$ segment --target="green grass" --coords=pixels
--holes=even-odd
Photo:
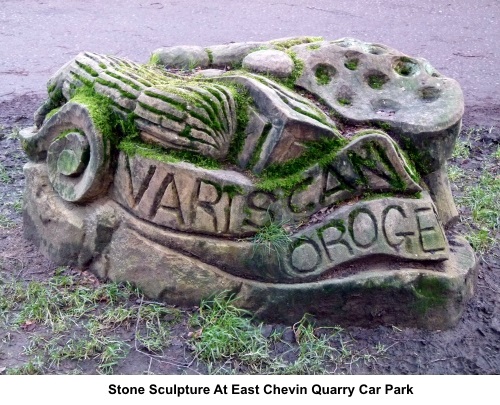
[[[266,340],[262,335],[259,328],[252,324],[248,312],[234,306],[234,299],[224,294],[220,294],[212,299],[203,301],[197,314],[192,317],[190,324],[198,330],[193,335],[192,343],[197,358],[207,363],[210,367],[214,367],[213,363],[230,359],[237,359],[252,367],[260,367],[269,359],[268,344]]]
[[[14,367],[7,370],[7,375],[39,375],[44,374],[44,368],[43,361],[38,357],[34,357],[36,358],[30,360],[26,363],[20,366]]]
[[[495,168],[497,157],[498,147],[488,160],[484,161],[484,169],[480,174],[470,173],[458,166],[453,164],[448,165],[447,170],[450,181],[457,184],[463,190],[456,199],[457,204],[461,207],[462,221],[467,229],[466,238],[478,253],[483,254],[487,252],[497,243],[500,230],[500,176],[491,168],[491,162]],[[457,141],[453,154],[454,158],[464,159],[470,157],[471,147],[471,136],[478,137],[484,129],[469,128],[465,134],[466,139]],[[474,183],[467,180],[471,178],[475,178]]]
[[[34,374],[49,371],[57,371],[61,365],[68,361],[90,362],[98,373],[107,374],[113,373],[116,367],[128,354],[132,348],[149,355],[161,354],[170,343],[170,327],[180,319],[180,311],[158,303],[144,303],[142,294],[132,286],[113,283],[97,285],[68,274],[66,268],[59,268],[55,275],[45,281],[33,281],[26,283],[10,280],[4,277],[0,281],[0,325],[3,329],[36,331],[28,335],[29,344],[25,348],[24,354],[30,358],[26,364],[7,371],[13,374]],[[124,340],[119,331],[135,329],[133,342]]]
[[[7,183],[11,183],[12,180],[7,170],[4,165],[0,162],[0,182],[5,184]]]
[[[261,226],[251,240],[254,245],[264,247],[270,253],[275,252],[279,258],[279,256],[283,255],[289,245],[292,241],[288,232],[285,228],[285,222],[278,222],[270,221],[267,225]]]
[[[455,183],[456,182],[460,180],[464,177],[466,172],[461,168],[457,166],[453,165],[448,165],[447,170],[448,176],[450,181]]]
[[[210,373],[227,373],[234,372],[232,365],[237,364],[243,368],[243,372],[257,372],[261,374],[325,374],[341,369],[350,373],[353,365],[359,361],[370,362],[383,355],[387,349],[379,344],[372,348],[358,349],[354,340],[349,337],[343,329],[337,326],[326,328],[315,328],[313,318],[306,315],[291,328],[296,343],[290,343],[283,340],[283,334],[276,330],[265,339],[262,334],[262,326],[253,323],[247,311],[236,308],[234,298],[221,294],[214,298],[203,302],[197,314],[193,315],[191,323],[195,330],[191,335],[191,340],[196,357],[207,365]],[[282,332],[290,331],[289,327]]]
[[[458,199],[458,203],[470,209],[470,216],[465,219],[468,224],[471,225],[471,231],[466,237],[475,249],[480,253],[484,253],[490,249],[497,241],[495,236],[500,230],[500,176],[494,176],[488,171],[484,171],[479,178],[476,185],[466,187],[463,195]]]
[[[455,143],[454,149],[452,155],[453,158],[468,158],[470,155],[470,145],[469,141],[465,141],[459,140]]]
[[[210,373],[311,374],[334,372],[338,369],[349,372],[352,365],[359,361],[371,361],[382,355],[385,349],[380,347],[358,349],[355,342],[340,327],[316,328],[312,318],[307,316],[295,325],[282,331],[275,325],[268,334],[263,335],[264,325],[254,322],[249,312],[237,307],[238,301],[227,292],[203,301],[192,315],[160,303],[146,301],[140,292],[131,286],[113,283],[99,284],[95,278],[83,275],[74,275],[66,268],[58,268],[53,276],[43,281],[20,282],[8,276],[7,272],[0,272],[0,327],[4,332],[3,343],[23,333],[27,341],[22,354],[26,360],[4,370],[8,374],[90,373],[112,374],[130,358],[134,351],[153,360],[171,362],[166,353],[174,336],[172,330],[182,325],[188,328],[186,347],[191,350],[189,366],[194,363]],[[284,339],[284,333],[293,331],[294,343]]]
[[[14,226],[14,222],[11,220],[6,216],[0,213],[0,229],[5,228],[10,228]]]
[[[497,147],[497,148],[494,154],[494,157],[496,160],[500,160],[500,145],[498,146]]]

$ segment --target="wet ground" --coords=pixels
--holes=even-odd
[[[0,255],[3,265],[13,269],[23,262],[23,276],[38,278],[55,267],[30,244],[22,239],[22,227],[18,204],[23,188],[22,164],[26,161],[15,137],[8,137],[19,128],[31,125],[33,112],[43,99],[45,83],[51,74],[80,51],[87,50],[122,56],[141,62],[146,61],[152,50],[162,46],[186,44],[206,45],[249,40],[265,40],[296,35],[321,35],[329,39],[349,36],[386,44],[411,55],[426,57],[442,73],[459,81],[463,89],[466,102],[464,129],[474,129],[475,136],[470,143],[470,157],[455,161],[469,173],[465,182],[453,189],[458,196],[464,187],[474,185],[481,172],[487,169],[498,175],[498,167],[490,157],[498,149],[500,121],[500,87],[498,42],[500,38],[500,1],[480,0],[471,7],[469,2],[423,0],[414,5],[396,1],[299,1],[271,2],[258,0],[253,2],[225,1],[204,2],[188,1],[71,1],[40,0],[12,1],[0,1],[0,160],[10,180],[1,184],[3,220],[12,222],[14,226],[0,227]],[[432,332],[384,327],[373,329],[351,328],[349,332],[353,339],[368,346],[380,344],[389,349],[377,362],[359,363],[350,372],[357,373],[424,374],[498,374],[500,369],[500,248],[498,242],[495,248],[481,257],[477,290],[457,327],[453,330]],[[126,366],[116,369],[118,373],[142,372],[147,360],[137,355],[126,362],[137,361],[136,367]],[[183,340],[180,336],[172,355],[185,363]],[[155,366],[158,373],[184,372],[171,365]],[[461,207],[462,214],[466,215],[467,207]]]

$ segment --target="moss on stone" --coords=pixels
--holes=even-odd
[[[321,238],[325,230],[333,227],[337,229],[342,233],[344,233],[347,229],[343,219],[335,219],[330,221],[325,225],[321,226],[317,231],[318,236]]]
[[[335,157],[340,149],[347,144],[347,140],[340,138],[328,138],[324,137],[319,140],[305,143],[306,149],[301,156],[283,163],[277,163],[269,165],[261,174],[260,179],[256,185],[258,189],[266,191],[273,191],[277,189],[281,189],[287,193],[296,190],[300,183],[305,180],[303,172],[318,163],[321,167],[326,167]]]
[[[361,168],[366,167],[376,172],[377,172],[378,163],[379,161],[387,173],[389,173],[389,178],[384,178],[395,190],[400,191],[406,190],[406,184],[391,163],[385,152],[377,142],[369,142],[365,147],[368,153],[366,158],[364,158],[352,151],[348,151],[348,156],[353,166],[363,185],[368,185],[368,179]]]
[[[430,309],[441,306],[446,302],[448,292],[450,288],[447,281],[437,277],[427,276],[420,276],[414,285],[415,307],[419,313],[423,314],[427,313]]]
[[[357,69],[359,61],[358,59],[348,59],[344,64],[345,67],[350,70],[354,70],[353,71]]]
[[[271,123],[267,123],[264,127],[264,128],[260,137],[259,138],[249,161],[249,165],[250,167],[254,167],[258,162],[260,158],[262,151],[263,146],[272,128],[272,124]]]
[[[89,66],[82,63],[78,61],[76,61],[76,64],[82,69],[90,75],[94,77],[98,77],[99,75],[99,73]]]
[[[138,101],[138,105],[144,109],[149,111],[153,113],[164,117],[168,119],[179,123],[183,121],[183,118],[174,115],[166,112],[162,110],[160,110],[145,103]]]
[[[245,131],[249,121],[248,111],[253,102],[253,101],[249,94],[247,89],[241,86],[226,84],[227,88],[231,93],[235,103],[236,109],[236,130],[232,140],[231,141],[227,157],[227,161],[231,163],[236,163],[239,155],[243,149],[246,135]]]
[[[119,130],[122,127],[118,124],[120,119],[113,109],[113,103],[110,98],[96,92],[93,87],[83,86],[76,89],[71,99],[71,101],[85,106],[89,112],[94,125],[99,132],[115,146],[118,142],[121,134]]]
[[[316,68],[315,73],[316,80],[319,85],[327,85],[331,80],[331,78],[326,67],[322,65],[321,65]]]
[[[337,100],[340,105],[346,106],[350,106],[352,104],[350,100],[346,98],[341,98],[343,97],[337,99]]]
[[[161,65],[160,55],[153,53],[150,58],[148,62],[149,65],[156,66]]]
[[[119,80],[125,84],[129,85],[129,86],[138,91],[142,91],[142,87],[138,85],[128,78],[110,71],[108,72],[106,72],[106,74],[118,80]]]
[[[213,63],[213,54],[212,50],[208,49],[205,49],[206,52],[209,60],[209,65],[212,65]]]
[[[61,108],[62,107],[58,107],[53,109],[46,115],[45,120],[48,120],[49,119],[57,113]]]
[[[387,122],[382,121],[378,121],[377,123],[376,121],[376,125],[380,128],[385,131],[389,131],[391,128],[391,124]]]
[[[294,66],[290,75],[285,79],[278,79],[283,85],[289,88],[293,89],[298,78],[302,75],[304,68],[304,62],[298,58],[295,52],[288,50],[287,53],[293,61]]]
[[[144,93],[148,96],[154,98],[156,98],[165,102],[171,105],[180,111],[186,111],[187,109],[187,104],[174,99],[163,94],[159,94],[155,92],[146,90]]]
[[[312,50],[316,50],[320,48],[322,46],[319,44],[311,44],[313,45],[309,45],[307,48],[307,49]]]
[[[304,37],[287,39],[283,40],[273,41],[271,43],[276,49],[281,50],[287,50],[292,47],[298,45],[304,44],[305,43],[309,43],[318,42],[323,40],[323,37],[317,37],[312,36],[308,37]]]
[[[205,156],[203,156],[195,152],[183,150],[165,149],[158,146],[152,145],[136,139],[130,138],[126,138],[118,144],[118,149],[122,151],[129,156],[133,156],[138,155],[150,159],[166,163],[177,163],[185,161],[207,169],[221,169],[221,164],[215,160]]]
[[[128,98],[134,100],[137,98],[135,95],[123,89],[116,83],[108,81],[99,77],[98,77],[94,80],[98,83],[104,86],[112,88],[117,90],[123,97]]]
[[[429,155],[416,145],[409,137],[405,136],[400,136],[400,142],[402,149],[405,153],[403,156],[407,157],[407,162],[409,166],[412,171],[412,175],[418,179],[422,173],[427,173],[429,167],[432,167],[432,163]]]

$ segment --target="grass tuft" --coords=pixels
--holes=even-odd
[[[288,232],[285,228],[285,222],[274,222],[272,221],[267,224],[259,228],[257,232],[252,238],[252,244],[259,246],[263,246],[269,253],[274,252],[280,257],[292,241],[292,240]]]
[[[268,348],[266,339],[262,336],[260,329],[252,324],[248,312],[235,306],[233,297],[228,297],[226,293],[222,293],[210,300],[206,300],[202,302],[198,313],[191,318],[191,324],[199,330],[193,336],[192,344],[197,357],[203,361],[209,363],[230,359],[238,359],[250,365],[259,366],[268,360]]]

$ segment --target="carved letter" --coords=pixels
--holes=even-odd
[[[351,238],[358,248],[369,248],[376,242],[378,235],[377,223],[373,214],[367,208],[361,208],[351,212],[349,216],[349,230]]]
[[[353,254],[353,250],[347,241],[343,240],[346,229],[342,220],[335,220],[324,227],[318,229],[317,233],[330,260],[334,262],[341,262],[346,248],[350,256]],[[344,247],[344,249],[337,249],[339,245]]]
[[[431,208],[415,209],[420,235],[420,240],[423,252],[433,252],[445,250],[445,240],[437,221],[436,215]]]
[[[392,205],[385,208],[382,215],[383,228],[383,232],[385,239],[389,246],[397,250],[400,245],[406,240],[408,244],[412,241],[408,238],[406,236],[414,235],[414,232],[410,231],[404,231],[394,232],[395,228],[401,229],[406,223],[405,218],[406,220],[407,216],[402,207],[396,205]],[[410,249],[406,249],[411,252],[411,247]],[[394,236],[400,237],[396,239]]]

